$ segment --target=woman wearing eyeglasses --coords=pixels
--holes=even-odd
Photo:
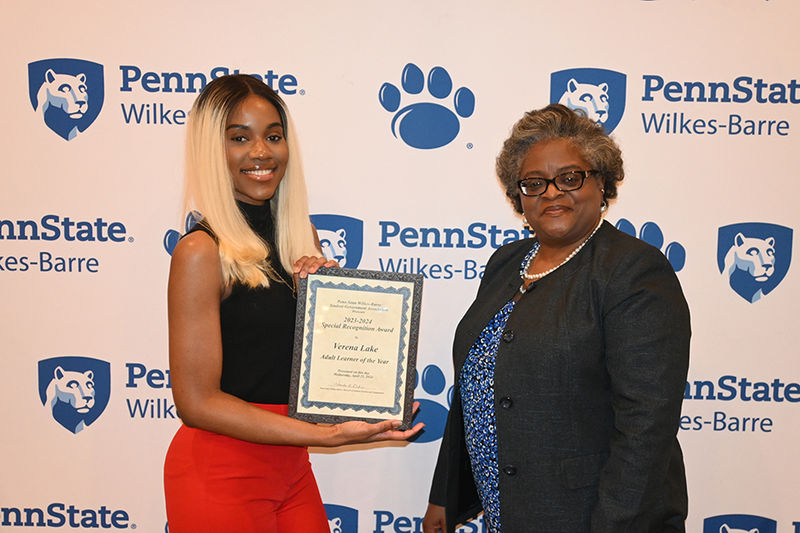
[[[423,527],[424,532],[451,531],[483,510],[486,528],[493,533],[572,532],[644,533],[685,531],[687,495],[682,453],[676,438],[688,365],[690,326],[688,308],[673,269],[660,251],[602,221],[610,199],[617,197],[617,184],[624,178],[620,149],[599,125],[561,105],[552,105],[528,113],[515,125],[498,158],[496,171],[515,210],[524,215],[536,237],[501,247],[489,260],[476,298],[456,330],[454,344],[455,392],[437,464]]]

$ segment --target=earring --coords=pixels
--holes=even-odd
[[[605,212],[607,210],[608,206],[607,202],[604,199],[601,203],[601,207],[600,209],[601,213]]]

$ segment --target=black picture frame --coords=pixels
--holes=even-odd
[[[289,416],[314,423],[338,423],[353,420],[372,422],[393,419],[401,420],[400,430],[411,428],[422,295],[423,275],[341,268],[335,267],[321,269],[298,282],[297,311],[289,403]]]

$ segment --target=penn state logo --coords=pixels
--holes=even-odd
[[[703,525],[703,533],[777,533],[777,522],[771,519],[754,515],[734,514],[722,515],[706,518]]]
[[[81,132],[85,131],[95,120],[102,109],[104,97],[103,65],[85,60],[61,58],[36,61],[28,64],[29,86],[30,100],[33,108],[51,130],[66,140],[72,140]]]
[[[732,289],[748,302],[754,303],[773,290],[783,279],[788,271],[791,259],[793,230],[789,228],[769,223],[738,223],[719,228],[717,256],[719,271]]]
[[[574,110],[580,110],[589,118],[604,127],[607,133],[611,133],[619,123],[624,113],[626,101],[626,75],[612,70],[593,68],[574,68],[551,73],[551,81],[550,102],[562,104]]]
[[[108,403],[110,395],[110,363],[98,359],[75,356],[62,356],[41,360],[38,364],[38,375],[39,393],[43,406],[50,411],[54,420],[71,432],[77,434],[95,421],[104,411]]]
[[[341,268],[357,268],[362,258],[363,246],[363,221],[351,217],[329,214],[317,214],[310,217],[318,233],[323,254],[326,258],[336,260]]]
[[[391,129],[394,136],[400,138],[409,146],[419,149],[434,149],[442,147],[453,141],[459,133],[462,120],[471,117],[475,108],[475,93],[464,85],[453,92],[454,85],[450,74],[444,67],[438,66],[431,68],[426,76],[421,68],[413,63],[407,63],[403,69],[400,78],[399,89],[394,83],[384,82],[378,91],[378,99],[384,110],[393,114]]]
[[[326,504],[324,506],[328,520],[329,528],[331,533],[357,533],[358,523],[358,513],[356,509],[340,505]]]

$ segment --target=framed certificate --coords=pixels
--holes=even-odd
[[[378,421],[392,419],[402,420],[402,429],[408,429],[411,423],[423,275],[321,267],[317,272],[298,282],[297,317],[289,405],[289,416],[312,422],[337,423],[350,420]]]

